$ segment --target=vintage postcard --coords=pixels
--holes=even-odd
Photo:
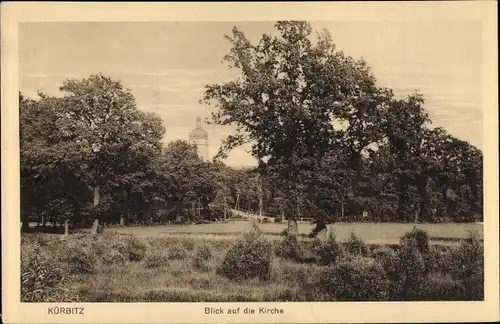
[[[496,1],[451,2],[199,3],[2,3],[2,280],[3,320],[7,323],[325,323],[460,322],[499,321],[497,24]]]

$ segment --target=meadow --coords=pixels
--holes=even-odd
[[[433,224],[425,223],[420,224],[398,223],[342,223],[338,222],[330,225],[339,240],[346,240],[353,233],[360,237],[366,244],[398,244],[401,237],[407,232],[415,228],[423,230],[429,234],[432,243],[437,244],[452,244],[462,239],[468,238],[471,234],[481,240],[483,239],[483,225],[476,223],[437,223]],[[118,233],[124,233],[133,234],[145,237],[155,237],[165,235],[194,235],[198,236],[203,235],[211,236],[216,235],[222,235],[228,239],[233,239],[241,233],[252,229],[252,222],[248,221],[230,221],[226,223],[218,222],[218,223],[190,225],[189,224],[179,225],[142,226],[132,227],[121,227],[109,229]],[[280,236],[287,227],[287,223],[263,223],[258,225],[263,234],[267,235],[270,240]],[[300,236],[306,236],[310,233],[314,226],[308,222],[298,222],[298,232]]]
[[[121,228],[105,231],[102,235],[74,234],[68,236],[44,234],[23,234],[21,248],[21,274],[22,284],[21,295],[24,302],[80,301],[85,302],[219,302],[242,301],[378,301],[405,300],[483,300],[483,245],[481,240],[465,226],[456,226],[456,233],[461,233],[452,245],[432,244],[432,236],[444,235],[437,226],[432,225],[432,235],[421,229],[394,224],[402,233],[397,244],[366,243],[364,239],[383,236],[376,228],[379,224],[356,224],[356,232],[350,232],[347,224],[335,225],[335,235],[323,240],[285,235],[273,235],[281,224],[265,224],[253,225],[248,223],[243,234],[232,234],[230,224],[207,224],[197,233],[187,231],[191,225],[142,228]],[[205,232],[211,225],[229,229],[223,234],[212,234]],[[398,235],[393,231],[388,231],[386,235]],[[172,228],[178,228],[176,232],[167,232]]]

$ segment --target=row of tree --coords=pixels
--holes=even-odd
[[[158,116],[138,110],[132,93],[119,82],[100,74],[81,79],[69,79],[59,88],[64,95],[56,97],[40,93],[37,100],[19,95],[20,129],[22,220],[25,227],[31,222],[49,221],[54,224],[63,219],[70,219],[73,225],[86,224],[94,218],[117,223],[122,217],[131,222],[163,222],[183,218],[222,218],[230,208],[237,207],[294,218],[309,217],[321,220],[359,220],[359,216],[368,212],[367,221],[469,221],[482,214],[482,152],[470,144],[454,137],[441,128],[432,128],[421,95],[415,94],[403,99],[396,98],[390,89],[379,87],[365,62],[356,60],[337,51],[328,33],[320,33],[315,43],[310,39],[311,29],[307,22],[277,22],[278,36],[263,35],[258,45],[252,45],[241,31],[234,29],[231,36],[226,36],[233,46],[226,58],[232,68],[241,70],[240,78],[222,84],[208,85],[202,102],[218,106],[211,121],[220,125],[234,125],[235,132],[226,139],[217,157],[211,162],[204,162],[196,155],[196,148],[183,141],[161,144],[165,131],[162,120]],[[252,154],[258,162],[257,168],[237,170],[227,167],[220,160],[232,149],[245,143],[252,143]]]
[[[337,50],[327,30],[318,33],[315,42],[311,38],[312,30],[309,23],[302,21],[282,21],[275,24],[279,36],[264,34],[257,44],[252,44],[236,26],[227,38],[231,44],[230,53],[224,58],[230,68],[240,71],[239,78],[220,84],[208,85],[202,102],[218,107],[211,120],[217,125],[235,125],[236,132],[227,138],[219,153],[223,156],[232,149],[245,143],[252,143],[252,154],[258,162],[258,171],[274,188],[279,207],[290,214],[325,219],[345,214],[342,205],[346,203],[350,220],[366,211],[378,220],[429,221],[438,219],[471,220],[482,213],[482,152],[475,147],[450,135],[443,128],[433,128],[421,94],[416,93],[404,98],[397,98],[390,89],[378,85],[366,62],[354,59]]]

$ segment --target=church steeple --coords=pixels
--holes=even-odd
[[[196,122],[196,126],[189,134],[189,142],[197,147],[198,154],[203,160],[208,161],[208,135],[207,131],[203,129],[201,123],[202,123],[201,118],[197,115]]]

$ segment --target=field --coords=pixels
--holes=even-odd
[[[431,243],[448,244],[456,242],[457,240],[466,238],[473,234],[479,239],[483,240],[483,225],[475,223],[450,223],[428,224],[378,223],[337,223],[330,226],[334,231],[337,238],[342,241],[347,239],[353,232],[362,239],[366,244],[398,244],[401,236],[415,227],[423,230],[427,232],[431,238]],[[190,225],[167,225],[148,227],[126,227],[109,229],[121,233],[127,233],[139,235],[145,237],[155,237],[165,235],[195,235],[199,236],[204,234],[209,235],[223,235],[231,238],[251,229],[253,223],[242,221],[231,221],[228,223],[221,223]],[[283,230],[287,227],[286,223],[270,223],[266,224],[259,224],[260,229],[271,239],[280,235]],[[298,229],[300,235],[308,235],[313,227],[311,224],[298,222]]]
[[[240,301],[325,301],[348,300],[373,301],[396,300],[481,300],[483,295],[483,249],[481,240],[471,238],[469,233],[478,230],[479,225],[469,224],[417,225],[429,231],[429,236],[423,231],[413,230],[403,242],[399,238],[412,229],[413,225],[393,224],[335,224],[336,240],[317,240],[276,235],[284,228],[285,224],[259,224],[260,231],[250,230],[251,223],[240,222],[232,224],[180,225],[107,229],[102,235],[79,234],[67,235],[27,234],[22,236],[22,299],[27,302],[47,301],[118,302],[217,302]],[[454,239],[454,244],[430,244],[433,237]],[[300,233],[307,233],[308,224],[301,224]],[[247,230],[244,235],[234,233],[236,229]],[[357,236],[351,237],[351,228]],[[382,245],[381,240],[391,242]]]

